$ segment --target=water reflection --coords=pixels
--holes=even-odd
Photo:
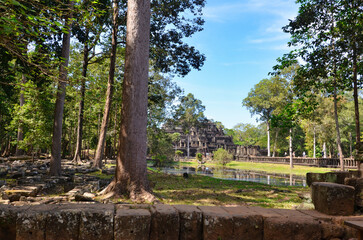
[[[304,176],[299,176],[291,174],[274,174],[263,172],[237,169],[229,168],[210,168],[203,165],[197,168],[191,167],[178,167],[180,166],[172,167],[167,167],[159,168],[162,172],[179,175],[182,175],[183,173],[204,175],[206,176],[210,176],[215,178],[233,180],[245,181],[262,183],[270,185],[289,186],[306,186],[306,180]]]

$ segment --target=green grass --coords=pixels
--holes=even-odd
[[[195,175],[191,175],[189,179],[184,179],[182,176],[166,174],[152,168],[148,168],[148,177],[151,183],[153,191],[162,203],[169,204],[208,205],[224,205],[233,206],[237,205],[258,206],[269,208],[282,208],[286,209],[303,208],[308,209],[313,207],[309,198],[310,189],[306,187],[284,186],[275,186],[257,183],[241,181],[223,180],[205,176]],[[273,173],[304,175],[308,172],[327,172],[335,169],[322,168],[299,166],[295,166],[293,170],[290,170],[289,165],[262,163],[240,162],[232,162],[226,165],[231,168],[270,172]],[[99,171],[89,174],[103,178],[109,178],[113,176],[103,174]],[[199,165],[195,162],[181,162],[179,166],[191,166],[196,167]],[[221,166],[209,162],[206,166]],[[118,199],[118,201],[129,202],[129,199]]]
[[[153,190],[163,203],[168,204],[206,205],[237,205],[260,206],[270,208],[284,208],[286,209],[299,208],[303,205],[308,206],[312,205],[301,196],[309,194],[309,188],[302,187],[280,186],[272,186],[263,184],[248,182],[216,179],[211,177],[194,175],[185,180],[182,176],[178,176],[154,172],[149,172],[149,179],[153,186]]]
[[[113,174],[111,175],[102,173],[102,171],[100,170],[90,173],[88,173],[88,175],[100,178],[101,179],[111,179],[115,176]]]

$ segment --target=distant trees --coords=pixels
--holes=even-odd
[[[285,88],[284,92],[285,96],[281,100],[281,105],[276,105],[277,107],[270,111],[270,129],[271,135],[276,137],[271,139],[271,145],[273,145],[273,156],[285,156],[285,152],[292,156],[302,156],[304,151],[309,157],[332,157],[351,156],[355,138],[354,127],[355,123],[354,102],[350,92],[348,90],[340,95],[336,104],[336,108],[334,108],[334,96],[324,91],[314,88],[304,94],[302,94],[297,85],[301,83],[301,80],[296,83],[296,78],[300,75],[293,75],[291,70],[284,69],[279,76],[280,78],[284,77],[285,81],[280,82],[280,89]],[[267,121],[257,127],[249,124],[240,124],[231,129],[225,129],[225,133],[233,138],[235,144],[244,145],[258,145],[262,147],[267,146],[267,136],[261,134],[265,132],[261,127],[266,128]],[[265,89],[264,93],[273,91],[266,90],[270,85],[266,83],[266,79],[264,79],[252,89],[248,98],[249,104],[253,102],[256,109],[251,109],[262,112],[276,100],[273,96],[266,98],[267,94],[255,94],[257,89]],[[342,135],[341,154],[336,143],[337,136],[335,111],[340,117],[338,120]],[[361,111],[363,99],[359,97]],[[267,107],[265,109],[257,108],[262,106]],[[256,88],[264,83],[264,87]],[[294,69],[298,69],[295,65]]]
[[[361,32],[363,16],[362,11],[363,6],[361,1],[337,1],[333,0],[324,2],[313,0],[299,0],[300,7],[298,16],[282,29],[291,35],[291,40],[288,44],[296,47],[296,49],[277,60],[281,63],[273,69],[280,70],[296,62],[301,58],[304,62],[294,78],[295,88],[300,97],[305,97],[312,92],[320,91],[333,97],[336,134],[336,142],[340,157],[342,159],[341,141],[338,114],[338,105],[339,95],[344,92],[353,90],[353,94],[355,106],[355,111],[356,159],[360,161],[362,155],[360,144],[359,103],[358,88],[362,87],[361,79],[358,76],[358,72],[362,70],[358,63],[358,59],[362,56],[362,50],[363,36]]]
[[[252,124],[248,124],[240,123],[236,125],[231,129],[225,129],[225,131],[226,135],[231,136],[233,139],[234,144],[238,145],[247,146],[254,146],[259,145],[257,146],[265,147],[265,143],[264,143],[263,139],[265,135],[265,131],[261,125],[260,126],[256,126]]]
[[[182,127],[183,131],[187,136],[187,157],[191,156],[190,155],[190,132],[193,127],[198,127],[203,124],[206,119],[204,113],[205,108],[200,100],[196,99],[193,94],[190,93],[186,96],[182,97],[178,106],[175,111],[174,122],[178,125]]]
[[[242,101],[242,105],[246,107],[250,111],[252,115],[258,115],[260,121],[266,122],[267,132],[267,144],[268,156],[271,156],[270,147],[270,123],[273,112],[278,111],[283,108],[284,104],[288,101],[288,81],[284,78],[279,76],[275,76],[269,79],[263,79],[251,89],[247,97]]]

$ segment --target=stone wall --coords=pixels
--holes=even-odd
[[[294,157],[293,160],[293,164],[298,165],[312,166],[321,167],[340,167],[340,160],[337,158],[318,158],[298,157]],[[251,156],[237,155],[236,158],[237,161],[253,162],[274,163],[289,164],[291,158],[287,157],[278,157],[256,156]],[[356,168],[357,164],[355,160],[350,158],[345,158],[344,160],[343,158],[345,168]]]
[[[345,219],[363,220],[363,217],[353,217],[345,218],[328,216],[315,211],[305,210],[298,211],[296,210],[266,209],[258,207],[226,207],[192,206],[178,205],[174,206],[164,205],[131,205],[109,204],[67,204],[65,205],[39,205],[18,207],[6,205],[0,205],[0,239],[13,240],[73,240],[111,240],[115,239],[140,240],[164,240],[173,239],[178,240],[191,239],[195,240],[204,239],[212,240],[217,239],[237,239],[256,240],[293,239],[297,240],[312,239],[347,239],[358,236],[356,231],[342,224]]]

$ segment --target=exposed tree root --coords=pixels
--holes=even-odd
[[[150,190],[145,189],[145,187],[141,186],[136,186],[133,184],[127,184],[119,182],[113,181],[106,187],[106,188],[99,193],[101,195],[106,198],[113,198],[124,197],[128,198],[134,202],[139,203],[153,203],[158,202],[158,200]]]

